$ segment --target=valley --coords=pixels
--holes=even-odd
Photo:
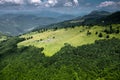
[[[0,16],[0,80],[120,80],[120,11],[115,12],[111,13],[106,11],[93,11],[88,14],[83,16],[78,16],[77,18],[69,19],[73,16],[69,15],[63,15],[56,13],[52,14],[54,13],[49,12],[50,15],[46,12],[42,12],[41,15],[44,16],[40,18],[40,13],[35,15],[27,14],[22,15],[18,14],[17,15],[13,14],[9,14],[2,16]],[[57,22],[58,18],[60,21],[62,18],[62,22]],[[63,19],[67,19],[69,20],[64,21]],[[51,18],[50,16],[55,16],[54,17]],[[33,26],[37,26],[35,27],[33,29]]]
[[[0,14],[0,31],[4,33],[5,34],[12,35],[10,36],[15,36],[25,33],[34,29],[37,27],[41,27],[41,28],[47,25],[49,25],[55,23],[61,22],[65,20],[71,19],[75,17],[74,15],[62,14],[57,13],[53,12],[47,12],[43,11],[42,13],[42,11],[38,13],[8,13]],[[51,14],[50,16],[46,14],[49,14],[47,13]]]

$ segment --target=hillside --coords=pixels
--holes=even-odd
[[[32,46],[26,47],[17,48],[17,43],[18,43],[24,40],[25,39],[20,39],[16,37],[10,39],[5,42],[0,44],[0,80],[67,80],[65,79],[70,80],[118,80],[120,79],[119,74],[120,76],[120,57],[119,59],[120,53],[120,39],[112,38],[112,39],[96,41],[95,42],[94,44],[90,44],[82,46],[74,47],[69,44],[65,46],[53,56],[51,57],[45,57],[43,53],[42,54],[43,48],[36,48]]]
[[[53,27],[51,28],[58,27],[60,28],[61,26],[62,28],[67,27],[81,26],[82,24],[82,26],[87,25],[91,26],[94,25],[103,25],[101,26],[112,24],[119,24],[120,22],[119,23],[120,19],[119,17],[120,15],[120,11],[115,12],[111,13],[104,11],[93,11],[87,15],[80,17],[82,16],[73,19],[71,20],[64,21],[59,23],[52,24],[45,27],[48,28],[49,26],[49,28]],[[36,29],[41,29],[39,27]]]
[[[40,17],[32,15],[26,15],[22,14],[24,15],[14,14],[6,14],[1,16],[0,17],[0,31],[1,31],[8,34],[13,35],[17,35],[28,31],[33,29],[39,25],[44,25],[47,24],[45,25],[57,22],[60,22],[54,18],[46,17]]]
[[[119,17],[119,12],[118,12],[111,14],[107,12],[101,11],[103,12],[94,11],[89,14],[85,16],[71,20],[47,26],[43,28],[38,28],[32,31],[22,34],[18,36],[14,36],[10,37],[1,33],[0,34],[0,80],[120,80],[120,28]],[[31,21],[30,19],[35,17],[36,16],[31,17],[28,15],[23,16],[23,15],[17,18],[18,21],[22,21],[22,19],[27,19]],[[8,17],[13,20],[13,17],[17,17],[14,15],[10,16],[12,17],[8,16],[2,17],[4,18]],[[42,18],[42,20],[44,20],[49,18]],[[35,18],[39,21],[39,17]],[[100,22],[97,23],[98,19]],[[6,27],[6,29],[8,29],[9,30],[10,29]],[[101,21],[102,21],[102,24],[100,23]],[[110,19],[112,20],[107,20]]]
[[[45,31],[41,30],[35,32],[31,32],[24,35],[20,36],[21,38],[25,38],[26,40],[22,42],[21,41],[18,45],[18,47],[27,46],[34,46],[39,48],[43,47],[44,48],[43,52],[44,52],[46,56],[51,56],[53,55],[61,49],[65,45],[69,44],[75,47],[80,46],[86,44],[90,44],[95,42],[95,40],[106,39],[108,38],[109,39],[113,37],[120,38],[120,33],[119,35],[120,28],[120,24],[114,24],[116,25],[112,25],[112,29],[111,30],[110,26],[104,26],[106,27],[100,26],[92,26],[94,27],[84,26],[84,27],[82,26],[71,28],[56,29],[56,28],[49,30]]]
[[[13,36],[17,35],[22,34],[26,32],[30,31],[35,28],[39,26],[39,27],[43,27],[45,25],[49,25],[51,24],[60,22],[65,20],[72,19],[74,17],[76,16],[74,16],[65,14],[57,15],[57,14],[56,12],[56,16],[52,17],[54,16],[50,17],[44,14],[44,16],[40,16],[44,13],[37,14],[36,12],[36,15],[31,13],[32,14],[23,13],[25,14],[21,13],[22,14],[18,13],[14,14],[10,13],[12,14],[8,13],[10,14],[1,14],[0,17],[0,31],[4,33],[10,34],[11,35],[15,35]],[[51,14],[52,16],[52,11]]]

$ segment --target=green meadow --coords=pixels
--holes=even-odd
[[[120,39],[120,33],[113,33],[107,34],[105,31],[104,33],[105,29],[109,30],[109,26],[95,26],[91,27],[87,26],[77,26],[73,28],[64,28],[55,30],[51,29],[48,30],[40,33],[38,31],[34,32],[31,32],[27,34],[25,34],[19,37],[21,38],[25,38],[26,40],[19,43],[18,42],[18,47],[27,46],[34,46],[39,48],[43,47],[44,48],[43,52],[45,55],[46,56],[52,56],[56,53],[63,47],[68,44],[72,45],[74,47],[81,46],[87,44],[91,44],[95,42],[96,40],[105,39],[109,39],[115,37]],[[115,32],[115,30],[120,30],[120,24],[116,24],[114,25],[113,23],[112,28]],[[98,35],[102,34],[102,36],[100,36]],[[29,37],[33,37],[29,39],[28,39]]]

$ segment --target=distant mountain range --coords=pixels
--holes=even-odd
[[[44,11],[40,13],[29,13],[31,14],[25,13],[13,13],[5,14],[5,13],[0,15],[0,31],[4,33],[6,33],[12,35],[16,35],[21,34],[25,32],[29,31],[39,26],[48,25],[55,23],[61,22],[62,21],[72,19],[76,17],[72,15],[62,14],[54,12],[46,13],[48,12]]]
[[[49,28],[53,27],[51,28],[56,27],[71,27],[83,25],[102,25],[115,24],[119,24],[120,22],[120,11],[119,11],[112,13],[105,11],[92,11],[92,12],[87,15],[86,15],[82,17],[81,16],[70,20],[65,21],[58,23],[52,24],[45,27],[51,27]]]
[[[12,35],[17,35],[22,34],[29,31],[38,29],[42,28],[46,28],[63,27],[71,27],[83,25],[104,25],[120,23],[120,11],[112,13],[105,11],[92,11],[92,12],[87,15],[86,15],[82,17],[80,16],[81,17],[76,17],[76,19],[74,15],[69,15],[65,14],[55,13],[50,12],[50,15],[47,15],[49,14],[45,12],[33,14],[24,13],[26,14],[20,13],[22,14],[15,13],[17,14],[6,14],[0,15],[0,31],[4,33],[6,33]],[[44,13],[46,14],[43,14]]]

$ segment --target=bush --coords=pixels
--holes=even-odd
[[[98,37],[101,37],[99,38],[103,37],[103,34],[102,33],[99,33]]]
[[[109,38],[109,35],[107,35],[106,38]]]
[[[87,34],[88,35],[86,36],[91,35],[91,33],[88,29]]]
[[[97,35],[98,33],[99,32],[94,33]]]
[[[116,30],[116,34],[119,34],[120,31],[118,30]]]

